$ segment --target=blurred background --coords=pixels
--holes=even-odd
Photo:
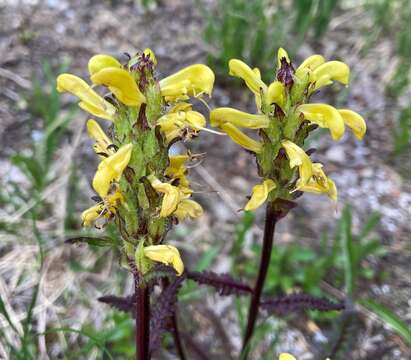
[[[278,46],[286,47],[296,65],[314,52],[349,64],[352,74],[349,89],[336,84],[320,92],[314,99],[360,112],[369,126],[363,143],[348,135],[336,144],[320,130],[310,141],[310,147],[316,147],[315,160],[324,163],[327,174],[336,181],[340,197],[336,204],[321,196],[305,194],[287,218],[280,223],[266,285],[266,294],[277,295],[299,291],[340,301],[345,299],[347,286],[351,284],[357,313],[330,313],[306,312],[278,317],[264,310],[255,337],[253,359],[273,359],[282,351],[292,352],[299,360],[322,359],[323,351],[334,352],[334,359],[411,359],[411,278],[408,270],[411,262],[411,158],[410,154],[411,106],[410,98],[411,36],[411,2],[407,0],[253,0],[148,0],[142,1],[98,0],[0,0],[0,359],[127,359],[133,357],[133,323],[128,315],[96,301],[101,295],[131,295],[133,285],[126,271],[120,268],[115,254],[105,248],[66,245],[64,239],[98,230],[81,230],[80,212],[91,204],[91,182],[97,163],[85,130],[86,114],[78,110],[74,97],[58,95],[55,89],[56,74],[67,71],[86,78],[88,58],[97,53],[106,53],[121,58],[150,46],[157,56],[160,79],[191,63],[207,63],[217,74],[211,106],[231,106],[254,112],[253,97],[240,80],[228,77],[227,61],[235,57],[261,69],[265,81],[273,80]],[[205,208],[205,215],[196,222],[179,225],[168,236],[180,250],[187,268],[230,273],[251,283],[256,273],[261,246],[263,210],[250,215],[240,211],[257,180],[254,159],[227,138],[204,132],[188,146],[194,152],[206,152],[205,160],[191,171],[195,197]],[[179,294],[179,317],[183,340],[190,359],[205,359],[202,349],[211,350],[214,359],[235,359],[240,346],[248,299],[219,296],[212,291],[187,281]],[[166,336],[153,359],[175,359],[171,338]],[[206,107],[198,102],[198,107],[206,114]]]

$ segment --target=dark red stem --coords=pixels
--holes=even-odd
[[[261,296],[263,289],[270,261],[273,244],[273,240],[276,223],[278,219],[275,210],[275,206],[273,202],[267,203],[263,243],[258,274],[251,300],[249,308],[247,326],[243,341],[242,353],[243,355],[242,359],[247,359],[249,351],[249,344],[254,331],[259,310]]]
[[[136,301],[136,336],[135,340],[136,344],[136,360],[150,360],[149,343],[150,317],[150,306],[149,289],[146,284],[141,281],[139,275],[136,271],[134,274],[134,278]]]
[[[187,359],[185,355],[184,349],[181,340],[178,325],[177,315],[175,312],[172,317],[173,336],[176,349],[180,360],[185,360]]]

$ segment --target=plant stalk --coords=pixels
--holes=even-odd
[[[150,317],[150,306],[149,289],[147,285],[140,281],[140,277],[138,273],[134,271],[134,278],[136,301],[136,335],[135,339],[136,347],[136,360],[150,360],[149,343]]]
[[[267,202],[266,215],[262,250],[259,269],[257,278],[251,300],[248,313],[248,318],[246,330],[243,341],[242,354],[242,359],[247,359],[249,351],[249,344],[254,332],[256,321],[258,316],[261,296],[269,266],[273,244],[275,226],[278,220],[277,213],[276,215],[274,202]]]
[[[177,315],[175,312],[172,317],[173,336],[176,349],[180,360],[185,360],[187,359],[185,355],[184,349],[181,340],[178,325]]]

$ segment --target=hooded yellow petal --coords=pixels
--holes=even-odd
[[[129,72],[125,70],[120,68],[109,67],[103,69],[91,76],[91,80],[94,84],[99,85],[103,85],[109,88],[112,93],[124,104],[130,106],[138,106],[146,101],[145,97],[140,91],[133,77]]]
[[[321,65],[325,63],[325,60],[323,56],[319,55],[312,55],[304,60],[301,64],[296,70],[295,75],[299,78],[303,80],[305,76],[308,72],[312,71],[319,67]]]
[[[286,50],[282,48],[279,48],[277,55],[277,64],[278,68],[281,68],[281,61],[284,57],[289,65],[290,63],[290,59],[288,54]]]
[[[185,137],[189,138],[205,127],[206,121],[204,117],[201,113],[194,111],[188,110],[190,111],[184,111],[172,112],[165,115],[158,119],[157,123],[160,127],[166,138],[167,143],[178,137],[185,135]],[[187,134],[186,130],[191,128],[191,132]]]
[[[176,271],[178,276],[182,274],[184,270],[184,265],[182,261],[178,250],[176,247],[169,245],[153,245],[151,246],[144,247],[144,255],[150,259],[154,261],[163,263],[167,265],[172,265]]]
[[[272,104],[274,103],[280,106],[281,107],[283,107],[284,103],[284,96],[285,90],[284,86],[281,82],[277,81],[273,81],[269,86],[266,95],[266,100],[268,104]]]
[[[203,94],[211,95],[215,78],[213,71],[205,65],[201,64],[195,64],[182,69],[176,73],[163,79],[159,82],[162,95],[173,100],[186,98],[188,96],[199,96]]]
[[[88,68],[90,76],[91,76],[103,69],[108,67],[121,68],[122,66],[120,62],[116,59],[115,58],[108,55],[99,54],[92,57],[91,57],[88,63]]]
[[[180,200],[180,193],[177,187],[167,183],[163,183],[154,176],[150,175],[148,179],[155,190],[164,194],[161,207],[160,213],[160,217],[166,217],[170,215],[175,211]]]
[[[62,74],[57,77],[57,90],[60,92],[69,92],[77,96],[81,100],[79,104],[80,107],[96,116],[109,120],[113,120],[116,110],[114,106],[105,100],[92,89],[85,81],[78,77],[74,75],[70,74]]]
[[[113,181],[119,181],[122,174],[124,170],[127,166],[130,160],[131,156],[132,148],[132,144],[128,144],[121,146],[117,152],[101,161],[99,165],[93,180],[93,187],[100,197],[104,198],[109,192],[110,186]]]
[[[248,211],[257,209],[259,207],[265,202],[269,194],[272,190],[276,188],[276,184],[270,179],[266,179],[268,180],[264,180],[262,184],[259,184],[254,186],[252,191],[252,195],[245,207],[244,210]]]
[[[109,154],[107,155],[114,154],[114,149],[108,147],[112,145],[112,141],[109,139],[100,126],[95,120],[91,119],[90,118],[87,122],[87,129],[89,137],[95,140],[96,142],[94,146],[93,146],[95,151],[97,154],[102,153]]]
[[[261,152],[262,145],[261,143],[256,141],[248,136],[242,132],[236,127],[233,125],[229,123],[225,123],[220,126],[220,127],[232,140],[246,149],[251,151],[257,153]]]
[[[366,132],[366,125],[365,121],[362,117],[362,116],[355,112],[348,109],[339,109],[338,111],[342,117],[344,122],[347,126],[351,128],[355,136],[358,140],[362,140]]]
[[[280,353],[279,360],[296,360],[296,358],[290,354],[288,353],[282,353],[281,355]]]
[[[195,201],[189,199],[185,199],[181,201],[180,201],[174,214],[178,219],[180,221],[182,221],[187,218],[195,219],[203,215],[203,210],[200,204]]]
[[[313,173],[312,163],[310,158],[303,149],[298,146],[294,143],[288,140],[284,140],[286,141],[282,141],[282,145],[286,152],[289,160],[290,168],[295,168],[293,167],[298,166],[299,170],[299,179],[297,185],[297,189],[302,186],[304,186],[308,182],[311,177]]]
[[[304,118],[318,125],[323,128],[329,128],[333,140],[339,140],[343,136],[345,128],[344,127],[344,121],[342,117],[338,111],[333,107],[327,104],[303,104],[298,107],[296,111],[299,112],[303,112]]]
[[[240,111],[232,108],[226,107],[218,108],[211,111],[210,116],[210,122],[211,126],[215,127],[219,127],[225,123],[229,123],[235,126],[242,128],[258,129],[263,128],[267,128],[269,122],[268,117],[264,115],[260,115],[252,114]]]
[[[89,208],[82,212],[81,218],[82,220],[82,225],[88,227],[86,226],[90,226],[100,217],[103,210],[103,206],[102,204],[98,204]]]
[[[315,80],[315,90],[323,86],[328,85],[332,83],[332,81],[337,81],[345,85],[347,85],[349,81],[350,71],[349,67],[345,63],[338,61],[329,61],[317,67],[313,72],[313,80]]]
[[[231,59],[229,62],[229,74],[232,76],[238,77],[244,80],[247,86],[254,94],[258,95],[262,92],[266,93],[267,87],[266,85],[261,79],[260,71],[257,69],[252,70],[249,66],[240,60],[236,59]]]

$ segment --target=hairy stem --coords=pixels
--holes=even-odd
[[[243,341],[243,345],[242,349],[243,359],[247,359],[249,351],[249,343],[253,335],[259,310],[261,296],[269,266],[273,244],[273,240],[276,223],[278,219],[275,211],[274,202],[267,202],[263,242],[263,246],[260,260],[260,264],[257,278],[251,300],[248,313],[248,318],[246,330]]]
[[[172,317],[173,336],[176,349],[180,360],[185,360],[187,359],[185,355],[184,349],[181,340],[178,325],[177,315],[175,312]]]
[[[149,290],[148,286],[140,281],[140,277],[138,273],[134,271],[134,279],[136,303],[136,335],[135,339],[136,345],[136,360],[150,360],[149,345],[150,316],[150,305]]]

